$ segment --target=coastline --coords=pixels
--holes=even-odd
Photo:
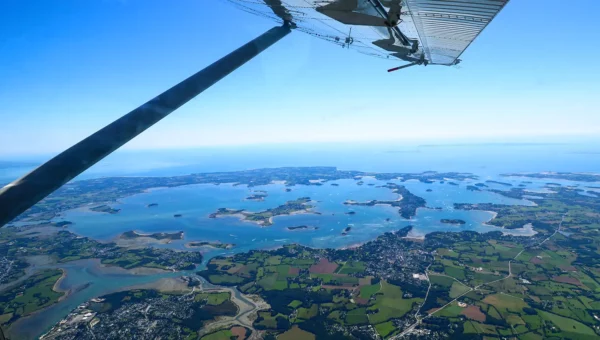
[[[63,268],[58,268],[62,273],[61,277],[57,280],[53,286],[52,290],[56,292],[60,292],[65,293],[60,297],[57,302],[59,302],[67,298],[70,294],[70,290],[64,290],[60,288],[61,283],[66,279],[67,275],[67,271]]]

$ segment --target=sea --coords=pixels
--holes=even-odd
[[[406,186],[412,193],[425,199],[428,207],[419,209],[413,219],[404,219],[390,206],[365,207],[344,205],[343,201],[394,200],[399,197],[386,188],[377,187],[386,183],[372,178],[363,178],[363,186],[351,179],[328,182],[321,186],[294,186],[288,193],[283,184],[272,184],[249,188],[245,186],[203,184],[169,188],[156,188],[144,193],[123,198],[111,206],[122,210],[117,214],[94,213],[84,209],[74,209],[63,214],[59,219],[74,222],[68,229],[79,235],[102,241],[110,241],[125,231],[134,230],[145,233],[184,231],[184,239],[160,246],[181,249],[190,241],[205,241],[235,244],[232,249],[215,249],[205,252],[205,262],[213,256],[228,255],[255,249],[272,249],[291,243],[322,248],[341,248],[355,246],[374,239],[383,233],[397,230],[409,225],[413,227],[410,237],[422,237],[430,232],[471,230],[481,232],[498,230],[528,237],[534,232],[529,228],[509,231],[486,224],[493,216],[492,212],[454,210],[453,203],[493,203],[513,205],[533,205],[532,201],[515,199],[486,191],[467,191],[466,186],[490,180],[511,183],[514,187],[525,185],[534,195],[549,182],[585,187],[593,184],[559,180],[539,180],[521,177],[502,177],[502,173],[557,171],[600,173],[600,147],[595,143],[511,143],[453,144],[364,143],[360,144],[321,144],[227,147],[178,150],[118,151],[82,174],[77,180],[113,176],[171,176],[202,172],[229,171],[290,166],[334,166],[340,169],[373,172],[418,172],[427,171],[450,172],[468,172],[479,176],[479,180],[437,182],[429,184],[416,181],[396,182]],[[68,273],[58,288],[73,291],[67,298],[45,310],[15,323],[8,333],[14,338],[30,339],[41,335],[78,305],[94,297],[181,273],[138,275],[108,269],[91,260],[85,260],[59,266]],[[207,216],[221,207],[259,211],[278,206],[289,200],[307,196],[311,198],[314,213],[275,217],[271,226],[264,227],[232,217],[211,219]],[[29,163],[25,166],[16,166],[0,169],[0,183],[8,183],[34,168]],[[245,200],[249,195],[262,190],[269,194],[264,201]],[[462,225],[441,224],[440,219],[460,219],[467,222]],[[510,186],[486,183],[491,189],[510,190]],[[301,225],[312,227],[292,231],[287,228]],[[347,226],[352,228],[346,235],[341,234]],[[151,203],[159,204],[154,207],[147,207]],[[42,162],[44,157],[32,160]]]

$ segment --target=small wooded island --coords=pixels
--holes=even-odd
[[[101,205],[89,209],[91,210],[91,211],[104,213],[115,214],[119,212],[121,210],[119,209],[114,209],[107,205]]]
[[[294,230],[302,230],[304,229],[317,230],[320,228],[318,227],[314,227],[303,225],[299,225],[301,226],[297,226],[287,227],[287,230],[293,231]]]
[[[141,233],[134,231],[128,231],[121,234],[120,238],[127,239],[141,238],[143,237],[152,238],[158,240],[179,240],[183,239],[184,232],[181,231],[170,233],[161,232],[148,234]]]
[[[190,242],[185,245],[188,248],[198,248],[205,247],[223,249],[230,249],[236,246],[234,244],[215,242],[195,241],[192,242]]]
[[[265,199],[268,195],[265,193],[254,193],[246,198],[246,200],[260,201],[264,201]]]
[[[466,221],[459,219],[441,219],[440,221],[441,223],[452,224],[461,225],[466,224]]]

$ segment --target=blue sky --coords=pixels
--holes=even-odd
[[[272,143],[409,140],[428,141],[522,140],[600,135],[600,66],[596,61],[600,53],[598,40],[600,1],[580,0],[567,11],[563,0],[513,0],[462,57],[461,69],[442,67],[420,67],[389,74],[385,70],[403,63],[371,58],[295,32],[128,144],[126,148],[137,149]],[[223,0],[36,0],[3,0],[1,5],[0,36],[0,155],[50,153],[60,151],[112,121],[273,26],[272,22],[237,10]]]

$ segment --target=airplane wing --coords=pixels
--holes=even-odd
[[[503,8],[509,0],[405,0],[409,12],[416,30],[427,60],[434,64],[450,65],[454,64],[462,54]]]
[[[280,21],[292,22],[298,30],[316,37],[359,52],[382,58],[396,58],[411,62],[439,65],[456,65],[461,55],[504,7],[510,0],[277,0],[227,0],[241,9],[251,13]]]

